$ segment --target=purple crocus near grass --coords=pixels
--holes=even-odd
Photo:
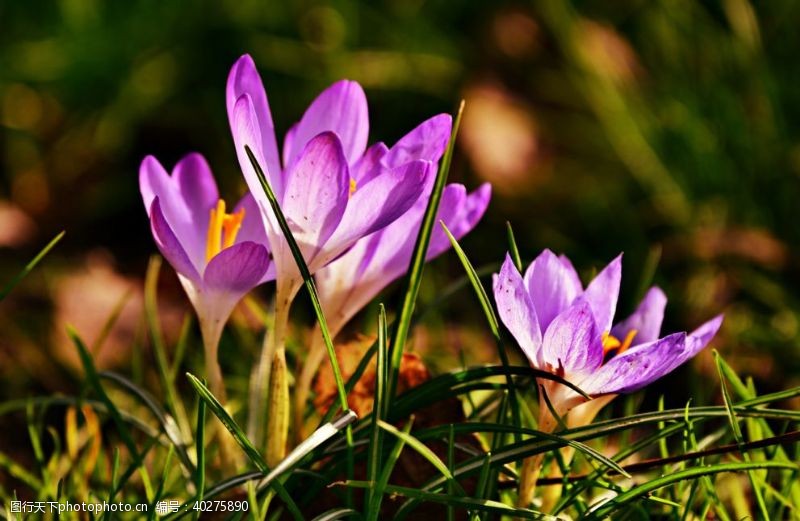
[[[540,384],[538,430],[552,432],[562,418],[570,428],[590,423],[599,411],[618,394],[636,391],[672,371],[703,349],[715,335],[722,323],[722,316],[717,316],[690,333],[677,333],[659,337],[667,298],[658,287],[651,288],[632,315],[613,326],[621,280],[621,255],[614,259],[584,288],[570,260],[545,249],[530,265],[522,277],[508,254],[500,272],[494,276],[494,294],[500,318],[515,338],[533,367],[553,373],[576,385],[592,398],[588,400],[573,390],[556,382],[543,379]],[[543,453],[525,459],[521,470],[517,505],[526,508],[531,502],[543,459]],[[573,454],[572,449],[562,449],[562,460],[568,464]]]
[[[383,228],[405,213],[432,182],[433,169],[429,150],[441,146],[441,127],[450,125],[450,116],[441,115],[418,127],[416,135],[409,138],[407,145],[388,150],[380,143],[367,149],[369,122],[366,96],[358,83],[346,80],[338,81],[324,91],[312,102],[299,122],[289,130],[283,144],[283,153],[280,157],[266,93],[252,59],[245,54],[234,65],[229,76],[227,88],[227,108],[237,153],[247,183],[261,210],[274,256],[279,298],[291,299],[302,282],[293,258],[243,147],[248,144],[262,166],[312,274],[343,253],[358,240]]]
[[[160,251],[177,272],[180,281],[197,313],[206,350],[209,378],[213,391],[222,398],[223,391],[216,356],[220,335],[234,307],[251,289],[275,276],[270,264],[267,239],[257,206],[251,195],[247,194],[236,206],[232,213],[227,212],[210,168],[205,159],[200,154],[189,154],[180,161],[170,176],[157,159],[151,156],[146,157],[141,164],[139,178],[140,191],[149,216],[154,239]]]
[[[532,366],[560,375],[593,397],[636,391],[670,372],[691,358],[706,346],[717,332],[722,322],[722,316],[717,316],[690,333],[677,333],[659,337],[667,298],[659,288],[652,287],[632,315],[612,327],[621,281],[621,255],[612,261],[584,289],[569,259],[545,249],[531,264],[522,277],[509,256],[494,279],[494,293],[501,319],[519,344]]]
[[[226,213],[224,203],[219,197],[217,186],[206,160],[200,154],[191,154],[181,159],[170,176],[156,158],[149,156],[142,161],[139,180],[142,198],[150,217],[152,233],[161,252],[175,269],[201,321],[225,322],[236,303],[251,289],[272,277],[266,236],[253,197],[248,194],[237,204],[232,213]]]
[[[285,368],[284,344],[290,305],[303,282],[296,263],[245,150],[245,145],[249,146],[264,172],[312,275],[346,252],[361,239],[381,230],[406,213],[432,185],[435,172],[434,164],[446,145],[451,124],[450,115],[438,115],[421,124],[391,149],[379,142],[367,149],[369,122],[366,96],[358,83],[346,80],[338,81],[321,93],[310,105],[300,120],[286,135],[280,155],[266,92],[252,59],[245,54],[236,62],[230,72],[227,85],[227,109],[237,154],[248,186],[260,209],[274,259],[276,278],[275,323],[251,379],[251,397],[248,433],[257,440],[261,438],[258,422],[266,393],[264,382],[273,379],[272,390],[277,393],[269,402],[278,405],[289,398],[285,375],[271,375],[271,367]],[[268,415],[267,462],[281,458],[288,425],[287,406]]]

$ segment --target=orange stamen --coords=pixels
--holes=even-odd
[[[220,198],[215,207],[211,209],[208,228],[206,248],[206,261],[208,262],[221,251],[233,245],[237,235],[240,230],[245,214],[244,208],[233,214],[227,214],[225,202]]]

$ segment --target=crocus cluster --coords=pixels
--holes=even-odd
[[[436,167],[450,136],[451,117],[442,113],[422,123],[391,147],[379,142],[367,148],[369,122],[366,96],[358,83],[342,80],[320,93],[285,137],[280,154],[266,91],[252,59],[246,54],[233,65],[227,81],[226,102],[235,148],[250,193],[228,214],[206,162],[196,153],[182,160],[171,177],[152,156],[145,159],[140,170],[140,188],[158,247],[176,270],[197,312],[203,334],[212,389],[217,395],[224,395],[217,359],[217,348],[221,332],[235,304],[249,291],[266,280],[276,279],[275,323],[252,377],[250,434],[261,416],[271,366],[285,367],[283,344],[290,305],[303,280],[245,148],[249,147],[264,172],[311,273],[316,273],[322,300],[336,332],[384,287],[406,270],[419,224],[429,197]],[[489,203],[488,185],[469,195],[462,185],[450,185],[445,191],[440,217],[460,236],[473,228]],[[269,420],[277,422],[273,444],[279,448],[285,427],[280,414],[271,414]],[[429,259],[447,249],[439,231],[429,250]],[[272,389],[288,396],[285,375],[279,375],[284,383]]]

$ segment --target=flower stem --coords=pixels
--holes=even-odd
[[[265,334],[260,357],[251,374],[247,434],[251,441],[258,446],[263,446],[264,438],[264,418],[269,391],[272,364],[278,350],[284,348],[290,308],[292,299],[299,287],[293,288],[287,285],[279,285],[276,293],[273,329]]]
[[[201,320],[201,334],[204,346],[206,374],[210,391],[224,407],[227,400],[223,377],[218,359],[219,345],[225,321]],[[232,440],[222,424],[218,424],[216,434],[218,441],[220,459],[223,467],[234,471],[237,466],[236,451],[232,444]]]

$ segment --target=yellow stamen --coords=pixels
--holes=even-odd
[[[611,335],[608,331],[607,331],[602,334],[602,342],[604,354],[606,354],[612,350],[618,348],[621,344],[619,340],[615,337]]]
[[[616,355],[622,354],[624,352],[630,347],[638,331],[632,328],[626,335],[623,341],[621,341],[608,332],[604,332],[602,335],[602,342],[604,355],[608,354],[611,350],[616,350]]]
[[[352,196],[352,195],[357,189],[357,184],[356,180],[351,178],[350,180],[349,189],[349,195]]]
[[[233,245],[237,235],[241,227],[245,214],[244,208],[233,214],[227,214],[225,202],[221,198],[215,207],[211,209],[208,230],[206,248],[206,258],[207,262],[217,255],[220,251]]]
[[[618,355],[624,352],[631,346],[635,336],[639,331],[635,329],[631,329],[626,335],[626,336],[617,352]]]
[[[233,245],[237,235],[241,228],[242,223],[245,216],[245,209],[241,208],[239,211],[233,214],[226,214],[223,223],[223,237],[224,235],[223,249],[227,248]]]

